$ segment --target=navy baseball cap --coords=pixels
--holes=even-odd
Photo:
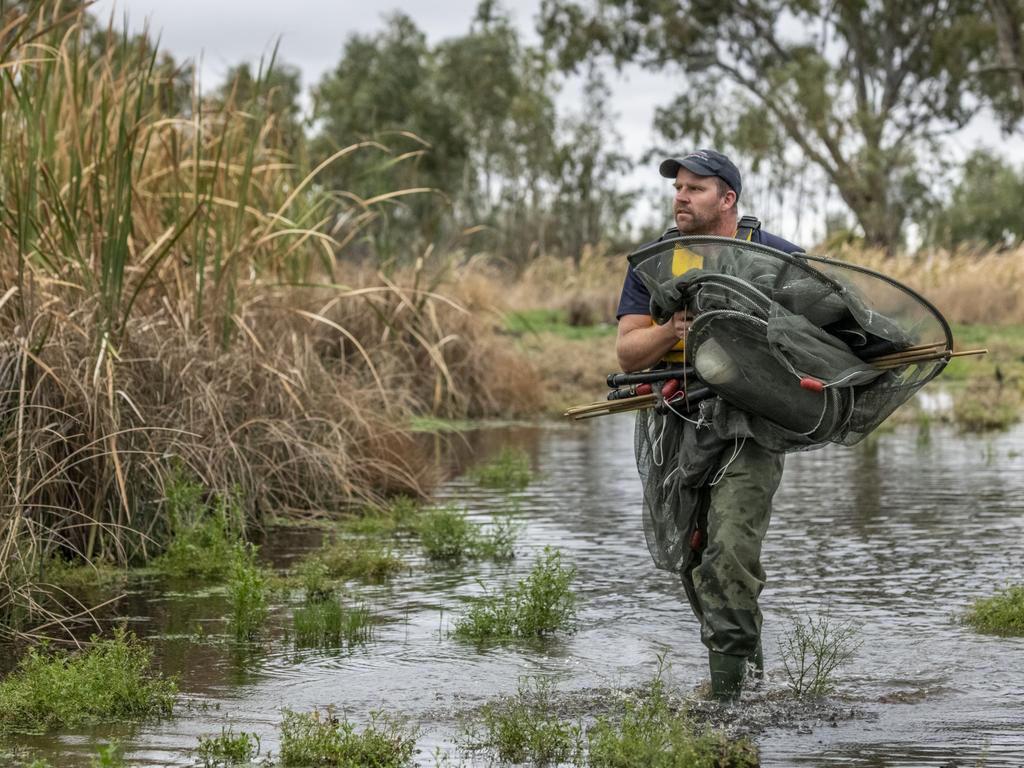
[[[710,149],[700,149],[683,157],[666,159],[660,164],[659,172],[663,177],[675,179],[680,168],[685,168],[695,174],[702,176],[716,176],[722,179],[728,186],[734,190],[738,198],[741,192],[741,178],[738,169],[726,155]]]

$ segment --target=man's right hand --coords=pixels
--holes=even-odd
[[[677,339],[685,339],[688,334],[694,318],[688,310],[682,310],[674,314],[670,322]]]

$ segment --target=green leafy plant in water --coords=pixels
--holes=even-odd
[[[594,768],[718,768],[723,765],[732,768],[755,768],[760,764],[756,746],[746,737],[739,738],[731,737],[723,731],[699,725],[682,711],[675,711],[671,705],[660,673],[635,702],[629,702],[620,718],[601,717],[588,731],[588,764]]]
[[[369,507],[360,515],[345,519],[339,524],[339,528],[346,533],[367,536],[392,536],[400,532],[412,529],[421,509],[419,502],[407,496],[397,496],[381,507]]]
[[[244,557],[240,557],[234,561],[227,586],[232,608],[230,619],[230,627],[237,640],[248,640],[254,638],[268,616],[268,592],[269,576],[266,571],[256,564],[251,553]]]
[[[834,690],[834,676],[837,669],[851,661],[860,646],[857,628],[850,623],[837,621],[832,618],[829,610],[817,617],[794,618],[781,638],[780,645],[781,658],[789,689],[797,696],[815,698],[825,696]]]
[[[495,518],[490,530],[486,531],[469,521],[465,512],[452,505],[424,511],[417,522],[416,531],[420,537],[421,544],[428,557],[433,560],[455,563],[470,559],[488,559],[498,561],[512,560],[515,556],[514,548],[520,529],[508,516]]]
[[[1006,636],[1024,636],[1024,585],[1011,585],[992,596],[977,600],[965,613],[962,618],[964,622],[983,632]]]
[[[72,728],[87,724],[112,720],[132,720],[171,714],[177,688],[175,682],[154,672],[151,667],[152,651],[126,630],[118,628],[109,639],[93,638],[88,648],[75,654],[60,652],[48,653],[46,648],[31,648],[14,671],[0,682],[0,732],[21,730],[36,731],[59,727]]]
[[[456,622],[455,635],[464,639],[513,638],[541,637],[557,631],[571,629],[575,618],[575,596],[570,587],[576,575],[574,568],[561,565],[561,553],[546,548],[544,554],[536,560],[530,574],[513,588],[501,594],[489,594],[473,603],[468,612]]]
[[[531,482],[532,476],[529,453],[519,448],[505,448],[492,460],[472,470],[471,475],[476,482],[485,487],[509,491],[522,490]]]
[[[121,753],[120,745],[116,742],[112,742],[99,749],[97,754],[90,762],[90,768],[123,768],[126,764]]]
[[[582,758],[583,751],[582,728],[580,724],[561,720],[555,714],[550,681],[526,679],[520,682],[516,696],[484,706],[481,712],[481,730],[472,729],[467,733],[470,750],[492,750],[500,761],[541,766],[571,762],[578,763]]]
[[[295,767],[321,766],[327,768],[363,768],[368,765],[377,768],[403,768],[412,764],[417,731],[379,714],[374,714],[369,724],[360,731],[346,719],[338,719],[330,709],[325,712],[297,713],[285,710],[281,730],[280,764],[286,768]]]
[[[199,737],[199,743],[195,751],[198,759],[202,762],[203,768],[226,768],[230,766],[243,765],[250,763],[261,753],[261,740],[257,734],[242,731],[236,734],[231,728],[226,728],[217,736]]]
[[[108,589],[122,585],[127,580],[128,574],[126,569],[116,567],[100,561],[88,562],[74,562],[54,553],[43,565],[43,580],[66,589],[80,590],[93,589]]]
[[[444,507],[425,511],[417,521],[416,530],[420,538],[421,544],[427,556],[433,560],[457,562],[472,556],[479,544],[480,535],[478,529],[468,519],[465,512],[452,505]]]
[[[166,488],[166,508],[171,524],[171,539],[165,551],[153,563],[154,568],[170,576],[183,578],[222,579],[230,575],[236,562],[249,556],[244,537],[245,526],[244,513],[235,499],[217,495],[207,502],[207,489],[180,471],[171,476]]]

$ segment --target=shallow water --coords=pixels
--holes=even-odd
[[[153,636],[162,670],[180,676],[184,703],[174,718],[161,723],[19,740],[55,765],[85,765],[100,740],[120,739],[132,765],[189,765],[199,735],[218,734],[224,725],[261,734],[264,751],[277,751],[275,732],[283,707],[301,711],[332,705],[356,721],[375,708],[396,712],[421,725],[419,762],[435,765],[434,750],[453,752],[460,721],[477,706],[516,689],[521,675],[549,676],[565,692],[640,685],[654,675],[659,654],[670,664],[669,684],[685,694],[705,676],[706,655],[680,587],[671,575],[653,569],[640,528],[639,484],[632,458],[632,419],[627,415],[568,425],[483,431],[472,436],[462,452],[484,457],[509,442],[526,448],[533,457],[537,478],[526,490],[511,497],[523,528],[514,564],[438,568],[418,560],[389,584],[356,588],[380,618],[373,641],[346,651],[296,651],[286,637],[288,608],[272,613],[267,643],[239,649],[224,636],[225,598],[215,591],[202,597],[140,585],[120,609],[140,635]],[[970,601],[1024,575],[1024,427],[994,437],[963,437],[945,429],[900,428],[853,449],[833,448],[789,457],[763,557],[770,578],[763,600],[769,690],[783,690],[778,635],[797,612],[830,610],[833,618],[856,623],[863,643],[853,663],[841,671],[837,705],[857,711],[856,718],[771,727],[757,735],[763,766],[1024,766],[1024,640],[983,636],[957,624],[954,618]],[[478,648],[447,636],[467,597],[521,577],[544,546],[556,546],[578,570],[578,632],[549,642]],[[444,486],[439,495],[464,503],[479,522],[513,505],[509,498],[457,478]],[[281,566],[316,543],[307,532],[279,531],[266,544],[263,551]]]

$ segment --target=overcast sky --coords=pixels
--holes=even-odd
[[[411,16],[432,43],[466,32],[479,0],[291,0],[284,2],[236,0],[98,0],[91,10],[105,21],[112,13],[118,27],[126,14],[130,28],[137,30],[148,24],[150,30],[177,59],[189,58],[198,61],[204,89],[218,85],[228,68],[242,61],[255,61],[269,53],[280,38],[279,59],[300,68],[306,90],[339,61],[345,40],[353,33],[372,33],[382,28],[382,17],[398,9]],[[623,75],[612,75],[613,104],[626,151],[636,157],[656,142],[650,126],[655,107],[668,101],[679,88],[671,77],[632,70]],[[767,194],[757,195],[745,202],[761,206],[751,212],[760,216],[773,231],[798,242],[809,241],[821,227],[822,215],[802,216],[778,209]],[[1015,160],[1024,156],[1024,140],[1005,140],[990,119],[981,118],[949,142],[950,152],[960,158],[976,146],[1001,147]],[[534,22],[541,0],[506,0],[506,4],[527,41],[537,41]],[[653,198],[663,187],[654,168],[638,167],[625,181],[632,187],[643,187]],[[563,110],[578,109],[579,91],[570,84],[559,100]],[[649,219],[653,216],[650,205],[641,207],[640,218]],[[799,199],[803,207],[812,204],[804,193]]]

